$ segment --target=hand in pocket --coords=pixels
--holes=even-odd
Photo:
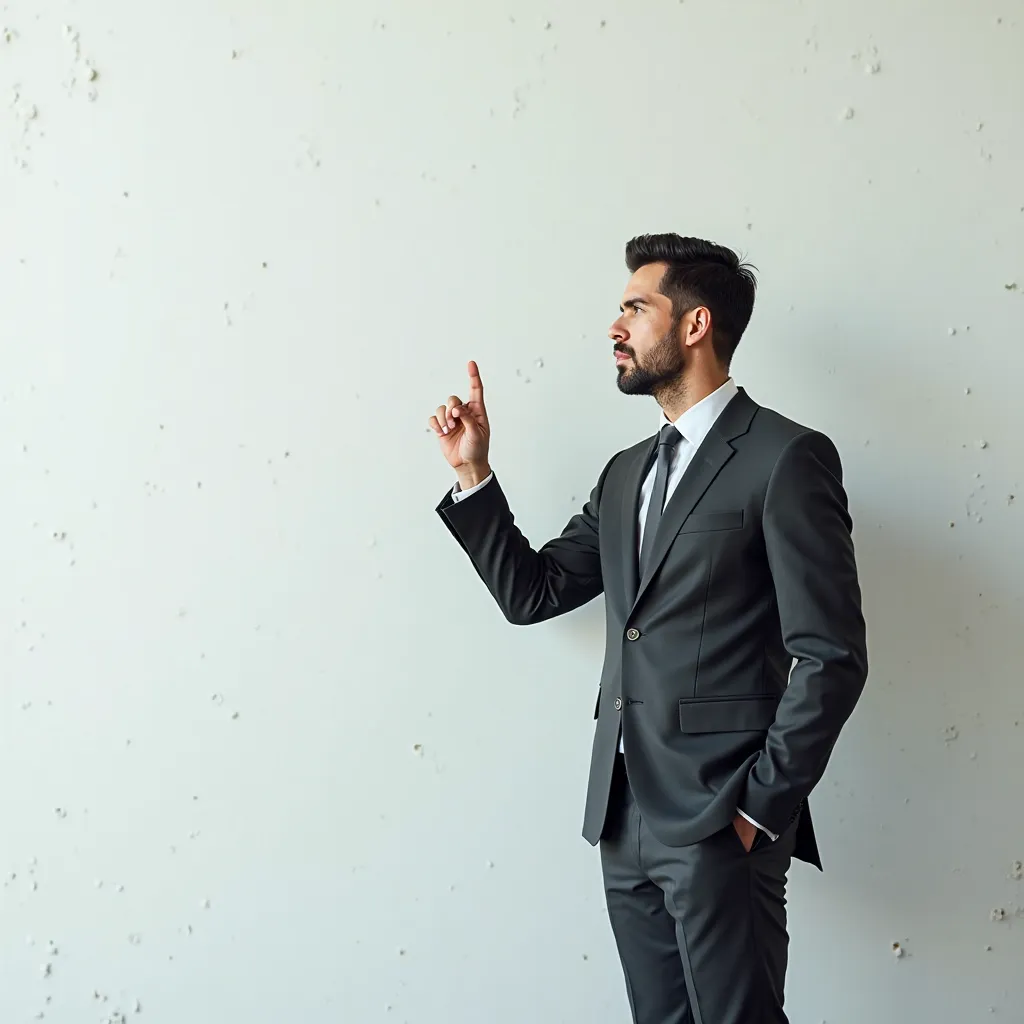
[[[759,829],[741,815],[737,815],[733,821],[733,827],[737,834],[746,852],[750,853],[756,841]]]

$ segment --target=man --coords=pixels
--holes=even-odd
[[[620,392],[653,396],[661,408],[658,434],[612,456],[583,508],[557,537],[535,551],[519,530],[488,460],[490,428],[477,364],[469,362],[469,401],[451,396],[429,421],[459,482],[436,508],[510,622],[524,625],[550,619],[605,594],[607,630],[583,834],[600,847],[608,910],[635,1024],[782,1024],[788,945],[784,890],[792,856],[821,867],[807,801],[866,682],[865,626],[839,455],[829,438],[758,405],[730,378],[730,362],[752,314],[756,282],[752,270],[729,249],[698,239],[669,234],[640,236],[627,244],[628,285],[611,331]]]

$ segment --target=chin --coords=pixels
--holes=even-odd
[[[642,388],[638,388],[633,384],[632,379],[629,375],[620,375],[617,381],[618,390],[625,395],[634,395],[647,393]]]

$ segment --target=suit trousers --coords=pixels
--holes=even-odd
[[[608,816],[600,844],[607,908],[625,977],[634,1024],[788,1024],[783,1007],[788,951],[786,885],[798,818],[774,842],[760,831],[749,854],[732,824],[696,844],[682,847],[663,846],[650,832],[632,794],[621,755],[617,756]]]

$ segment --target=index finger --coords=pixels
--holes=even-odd
[[[475,360],[470,360],[468,364],[468,368],[470,391],[470,401],[483,402],[483,385],[480,377],[478,365]]]

